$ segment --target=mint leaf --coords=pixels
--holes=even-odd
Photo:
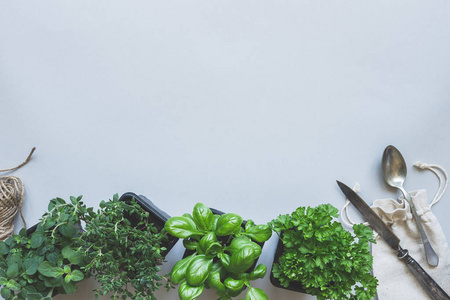
[[[36,231],[36,232],[32,234],[30,241],[31,243],[31,247],[33,248],[37,248],[41,246],[46,239],[45,232],[41,231]]]
[[[59,231],[63,236],[70,237],[74,237],[76,233],[76,229],[73,225],[69,224],[64,224],[59,227]]]
[[[72,281],[68,282],[64,281],[63,284],[62,283],[64,289],[67,294],[71,294],[75,293],[77,289],[77,285],[73,282]]]
[[[77,282],[83,280],[84,278],[84,276],[82,272],[78,270],[73,270],[71,274],[71,281]]]
[[[28,275],[32,275],[35,274],[40,263],[38,257],[31,257],[33,258],[26,259],[23,264],[23,268],[25,269],[25,273]]]
[[[55,266],[56,265],[47,261],[44,261],[39,265],[38,270],[41,274],[48,277],[57,278],[63,275],[64,274],[64,270],[62,268]]]
[[[6,287],[3,287],[0,291],[0,295],[5,299],[9,299],[11,297],[11,293],[12,294],[10,289]]]
[[[80,264],[83,260],[84,257],[83,254],[84,253],[78,252],[70,248],[70,246],[67,246],[63,248],[61,252],[64,258],[68,259],[72,264]]]
[[[6,275],[11,278],[17,277],[19,274],[19,267],[18,263],[14,262],[8,266],[7,272],[6,270]]]

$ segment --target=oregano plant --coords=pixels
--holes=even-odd
[[[169,282],[158,273],[164,258],[161,254],[166,248],[162,244],[169,239],[164,230],[159,231],[149,218],[149,213],[144,211],[133,199],[130,204],[119,200],[118,195],[114,195],[113,201],[101,201],[99,211],[86,217],[85,232],[80,236],[79,243],[85,243],[91,260],[84,269],[100,283],[100,287],[95,292],[96,297],[110,293],[112,299],[148,299],[155,300],[154,292],[164,283],[160,281],[165,280],[165,287],[170,288]]]
[[[281,215],[269,223],[273,231],[277,233],[283,244],[284,248],[278,262],[273,265],[273,274],[280,282],[282,286],[287,287],[293,282],[301,283],[306,292],[312,295],[316,295],[318,300],[331,299],[339,300],[344,299],[371,300],[376,295],[377,279],[371,274],[373,259],[370,250],[369,242],[376,243],[371,229],[362,224],[353,225],[353,234],[342,227],[341,223],[332,220],[338,216],[338,210],[330,204],[323,204],[316,207],[299,207],[291,214]]]

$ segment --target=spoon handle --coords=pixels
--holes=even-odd
[[[408,192],[403,188],[401,190],[405,198],[408,202],[410,205],[411,211],[413,215],[415,221],[419,229],[420,234],[422,239],[428,264],[435,267],[439,264],[439,258],[438,256],[432,247],[427,236],[425,232],[422,224],[418,215],[417,214],[415,206]]]

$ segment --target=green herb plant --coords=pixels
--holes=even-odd
[[[261,254],[262,249],[258,243],[263,243],[271,237],[272,231],[268,225],[256,225],[249,219],[242,228],[243,218],[233,213],[228,213],[221,215],[215,215],[205,204],[197,203],[194,207],[192,215],[188,214],[178,217],[172,217],[165,224],[165,230],[175,237],[184,239],[183,243],[186,249],[193,251],[193,253],[175,264],[170,274],[170,279],[173,284],[180,284],[178,294],[181,300],[190,300],[198,298],[205,288],[214,289],[221,300],[228,300],[237,296],[248,287],[246,299],[257,300],[263,300],[268,298],[262,289],[251,287],[251,281],[264,277],[267,269],[265,265],[259,264],[251,272],[250,269]]]
[[[371,229],[362,224],[353,225],[354,236],[342,227],[341,223],[332,220],[338,216],[338,210],[330,204],[324,204],[311,208],[299,207],[290,215],[281,215],[269,223],[270,227],[279,235],[284,247],[278,263],[273,264],[273,276],[279,279],[282,286],[288,287],[291,282],[300,282],[307,293],[317,296],[317,300],[330,299],[356,299],[360,300],[371,299],[376,295],[377,280],[371,273],[373,258],[370,252],[369,242],[376,243]]]
[[[85,231],[79,241],[88,245],[87,249],[91,260],[84,269],[99,282],[100,286],[95,292],[96,297],[110,293],[112,299],[148,299],[155,300],[154,292],[162,285],[163,278],[158,274],[161,265],[164,259],[160,253],[167,249],[162,244],[169,239],[164,230],[160,231],[156,228],[149,218],[149,213],[145,211],[133,200],[129,204],[119,200],[117,193],[110,202],[101,201],[99,212],[87,216]],[[169,288],[169,283],[166,279],[166,288]]]
[[[44,214],[34,232],[30,234],[24,229],[10,237],[5,241],[0,241],[0,277],[1,295],[5,300],[16,299],[40,299],[49,300],[55,292],[62,294],[73,294],[77,289],[77,283],[85,278],[85,273],[83,269],[88,260],[84,251],[80,251],[77,241],[77,233],[81,227],[79,215],[87,215],[93,212],[82,203],[81,198],[71,197],[71,202],[67,203],[61,198],[52,199],[48,206],[48,212]]]
[[[41,219],[34,233],[28,235],[25,228],[5,241],[0,241],[0,294],[5,300],[20,299],[39,299],[50,300],[54,293],[67,294],[76,293],[76,283],[92,275],[101,285],[95,292],[95,296],[110,294],[112,299],[135,299],[155,300],[154,291],[160,287],[164,278],[157,274],[163,261],[161,253],[166,250],[163,243],[169,239],[164,229],[158,230],[149,217],[149,213],[142,209],[134,199],[129,203],[121,202],[117,194],[109,201],[102,201],[97,212],[83,204],[80,197],[71,197],[67,204],[61,197],[51,200],[48,206],[48,210]],[[166,287],[171,286],[166,279]]]

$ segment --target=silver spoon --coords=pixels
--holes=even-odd
[[[439,258],[433,249],[428,239],[418,215],[417,214],[415,206],[408,192],[404,189],[403,185],[407,174],[407,169],[405,161],[398,149],[391,145],[384,150],[382,161],[382,169],[384,178],[387,184],[400,190],[409,204],[415,221],[419,229],[424,247],[427,260],[429,265],[433,266],[437,266],[439,262]]]

